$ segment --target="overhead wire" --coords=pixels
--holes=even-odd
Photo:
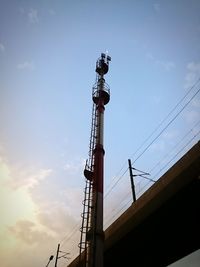
[[[197,91],[189,100],[179,111],[168,123],[159,133],[150,143],[139,155],[133,162],[134,164],[148,149],[161,135],[170,125],[181,113],[188,105],[194,98],[199,92],[200,91],[200,87]],[[117,180],[114,184],[106,193],[104,198],[106,198],[110,193],[123,177],[128,170],[128,167],[124,172]]]
[[[163,167],[163,168],[159,170],[160,171],[156,173],[153,178],[155,179],[157,175],[169,165],[178,155],[179,154],[195,139],[200,133],[200,129],[184,146],[167,162]],[[138,192],[138,195],[141,191],[142,193],[142,191],[150,182],[146,183]]]
[[[107,223],[108,224],[115,216],[116,218],[116,214],[117,216],[129,203],[130,201],[131,203],[132,199],[129,199],[128,202],[127,202],[122,206],[120,210],[119,210],[111,217]]]
[[[128,167],[124,172],[118,179],[115,183],[107,192],[104,197],[104,199],[108,196],[113,189],[119,182],[128,170]]]
[[[200,134],[200,130],[195,134],[190,139],[168,162],[163,167],[153,178],[157,178],[155,177],[170,164],[178,155]],[[122,199],[124,200],[119,202],[122,203],[128,198],[128,201],[119,209],[118,210],[119,206],[118,206],[112,210],[112,213],[118,209],[116,213],[112,214],[110,218],[108,218],[105,224],[105,226],[108,225],[111,220],[119,214],[128,203],[132,201],[129,194],[126,194],[128,195],[124,198]],[[144,190],[153,180],[154,182],[156,181],[152,179],[150,180],[144,184],[137,193],[137,195],[141,196],[140,192],[141,193],[145,191]],[[200,123],[200,121],[198,121],[189,132],[190,133],[194,128],[195,127]],[[180,142],[180,141],[178,142],[179,144]],[[137,185],[138,184],[134,185],[137,186]],[[183,139],[182,137],[181,141],[182,139]],[[173,148],[172,150],[174,150]]]
[[[178,140],[180,141],[176,143],[174,147],[170,150],[170,153],[175,150],[178,146],[190,133],[194,131],[195,127],[199,125],[200,124],[200,120],[192,127],[194,128],[192,128],[188,131],[186,133],[181,139],[182,140]],[[155,170],[157,166],[159,166],[164,159],[168,157],[167,156],[170,154],[168,153],[166,153],[161,159],[161,160],[152,167],[149,172],[150,173]]]
[[[156,132],[161,126],[170,116],[176,109],[181,103],[189,94],[196,86],[200,81],[200,78],[198,78],[198,79],[190,88],[187,92],[178,102],[166,116],[158,125],[152,132],[143,142],[138,148],[132,155],[131,157],[133,157],[143,146]]]
[[[200,78],[199,78],[183,97],[180,100],[174,107],[167,115],[158,125],[154,130],[144,141],[132,155],[131,157],[135,155],[154,134],[163,124],[177,108],[182,102],[189,94],[199,82]],[[162,134],[170,125],[181,113],[188,105],[200,91],[200,87],[195,94],[189,99],[179,111],[167,124],[159,133],[146,147],[133,162],[134,164],[148,149]],[[121,168],[117,173],[117,174],[113,180],[113,182],[116,178],[117,180],[106,193],[104,197],[104,199],[109,195],[114,188],[124,176],[128,170],[128,168],[124,171],[122,175],[117,179],[118,174],[123,170],[126,164],[126,161]],[[71,233],[67,235],[62,239],[60,243],[64,243],[68,242],[77,230],[79,223],[74,226],[74,227]],[[195,134],[195,136],[192,140],[187,143],[185,147],[180,150],[162,169],[172,161],[196,136]],[[117,214],[131,201],[129,200],[118,212]],[[147,184],[151,183],[149,181]]]
[[[125,207],[133,200],[129,199],[128,200],[121,208],[122,209],[117,210],[117,212],[110,218],[109,219],[106,223],[106,224],[104,225],[109,224],[109,222],[121,212],[124,208]],[[140,196],[142,195],[140,193],[144,191],[144,190],[151,182],[152,181],[148,181],[148,182],[144,184],[142,188],[137,192],[137,196],[138,195],[140,194]],[[197,135],[197,133],[183,148],[175,155],[174,156],[168,163],[168,164],[183,150]],[[125,198],[130,198],[130,196],[129,196]],[[200,133],[200,132],[199,130],[198,134]],[[164,167],[166,167],[165,165]],[[115,208],[114,210],[116,210]]]
[[[195,139],[200,133],[200,129],[196,134],[194,134],[192,138],[176,153],[163,167],[157,174],[156,172],[156,176],[155,174],[152,180],[152,181],[156,182],[154,181],[156,180],[153,180],[154,178],[155,179],[158,174],[168,166],[178,155],[179,154]],[[137,192],[137,196],[138,195],[140,194],[141,195],[140,193],[144,191],[144,190],[151,182],[151,180],[149,180],[148,182],[144,184],[142,188]],[[121,209],[114,215],[115,216],[120,213]],[[128,204],[130,200],[126,203]],[[125,197],[127,198],[130,196]],[[196,123],[195,126],[197,125]]]
[[[179,111],[167,124],[159,133],[150,143],[139,155],[133,162],[134,164],[148,149],[161,135],[171,124],[181,113],[188,105],[194,98],[199,92],[200,91],[200,87],[197,91],[189,100]]]
[[[179,154],[193,141],[196,137],[197,136],[200,134],[200,129],[186,144],[186,145],[179,150],[171,159],[171,160],[166,163],[154,176],[155,177],[163,170],[176,158],[178,154]]]
[[[152,132],[144,141],[138,148],[131,156],[132,158],[143,146],[154,134],[169,117],[177,108],[189,94],[197,85],[200,81],[200,78],[197,79],[197,80],[190,88],[187,92],[178,102],[174,107],[167,115],[158,125]],[[148,149],[161,135],[170,125],[180,114],[186,107],[194,98],[199,92],[200,91],[200,87],[198,90],[192,97],[181,109],[164,128],[151,142],[139,155],[134,161],[133,163],[135,163]],[[115,186],[117,185],[124,175],[128,170],[128,167],[122,175],[118,178],[118,175],[123,169],[126,165],[126,163],[125,161],[121,168],[117,173],[114,178],[113,177],[111,184],[114,180],[118,179],[113,186],[106,192],[105,197],[107,197]],[[108,187],[109,187],[112,185],[110,184]]]
[[[121,205],[124,201],[125,200],[127,199],[127,195],[130,195],[131,193],[131,189],[130,191],[125,193],[127,194],[122,198],[120,199],[120,203]],[[109,215],[115,211],[119,206],[115,207],[109,212]],[[105,222],[105,226],[107,224],[109,219],[107,215]]]
[[[80,225],[80,220],[72,229],[72,231],[65,236],[60,242],[60,245],[62,242],[62,245],[70,240],[71,238],[77,230],[79,225]]]

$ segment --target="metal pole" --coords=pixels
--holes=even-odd
[[[133,177],[132,168],[131,160],[129,158],[128,161],[129,167],[130,177],[132,190],[133,200],[134,203],[136,200],[136,198],[135,189]]]
[[[59,254],[60,244],[58,244],[57,250],[55,263],[55,267],[57,267],[57,262]]]

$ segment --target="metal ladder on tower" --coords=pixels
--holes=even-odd
[[[80,230],[81,234],[79,246],[79,262],[81,262],[81,266],[88,267],[89,265],[89,259],[88,255],[90,247],[91,242],[88,241],[92,238],[91,220],[92,214],[92,188],[93,184],[94,162],[94,153],[93,153],[95,148],[97,136],[96,137],[97,129],[97,118],[96,105],[97,104],[93,103],[92,114],[92,119],[90,136],[89,151],[89,157],[86,163],[84,174],[86,178],[86,183],[84,191],[83,210],[82,215],[81,213],[82,220],[82,224]]]

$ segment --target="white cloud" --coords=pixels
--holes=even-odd
[[[154,152],[161,152],[165,151],[166,147],[166,142],[163,140],[160,141],[156,143],[153,143],[151,147],[151,150]]]
[[[42,207],[38,207],[38,210],[36,215],[37,217],[38,222],[50,232],[54,234],[55,235],[62,236],[61,232],[62,233],[70,232],[70,231],[74,226],[77,222],[78,219],[81,219],[81,216],[77,217],[78,216],[75,217],[71,215],[71,210],[72,212],[74,207],[73,202],[72,204],[70,199],[70,202],[62,203],[61,201],[57,202],[49,202],[46,206],[46,208]],[[80,205],[81,201],[80,203],[79,201],[79,207]]]
[[[153,95],[151,96],[151,100],[155,105],[156,103],[156,105],[161,103],[161,97],[160,96]]]
[[[81,159],[77,160],[73,162],[68,162],[65,164],[63,168],[64,168],[64,170],[69,172],[70,173],[76,173],[83,169],[84,165],[85,167],[86,160],[84,159]]]
[[[176,129],[172,130],[169,131],[165,132],[164,131],[163,138],[165,138],[165,140],[170,141],[170,140],[174,140],[176,138],[180,135],[180,132]]]
[[[11,164],[5,159],[5,155],[1,155],[0,170],[0,211],[3,216],[0,222],[0,237],[3,242],[0,242],[0,254],[1,262],[4,267],[10,267],[14,264],[16,267],[25,266],[45,266],[48,260],[49,255],[54,254],[56,249],[56,244],[62,240],[66,234],[71,236],[71,239],[65,237],[66,250],[70,251],[72,259],[77,252],[80,235],[79,229],[81,224],[79,223],[75,232],[74,227],[81,218],[80,214],[82,197],[83,197],[82,188],[69,188],[65,190],[55,187],[51,184],[48,186],[54,190],[53,195],[57,195],[56,200],[51,195],[46,194],[46,183],[45,187],[40,183],[52,173],[51,169],[44,168],[40,169],[20,164]],[[62,249],[65,250],[65,248],[62,243]],[[13,259],[9,259],[11,254]],[[16,263],[16,257],[19,258]],[[0,150],[3,154],[3,149]]]
[[[157,61],[156,63],[162,67],[167,71],[169,71],[174,68],[175,68],[175,63],[171,61]]]
[[[162,9],[161,8],[159,3],[155,3],[154,2],[153,7],[156,12],[158,12]]]
[[[196,108],[200,108],[200,99],[193,99],[192,102],[192,107]]]
[[[39,23],[38,11],[35,9],[31,8],[28,14],[29,22],[34,24]]]
[[[158,66],[162,68],[167,71],[173,70],[172,69],[176,66],[174,62],[172,61],[164,61],[156,59],[151,53],[147,53],[146,55],[148,59],[152,61]]]
[[[26,61],[22,63],[19,63],[17,66],[17,68],[20,70],[34,70],[35,67],[33,62]]]
[[[12,177],[14,177],[14,179],[10,180],[10,185],[14,188],[16,189],[22,187],[28,188],[32,188],[39,184],[41,181],[45,179],[52,174],[52,169],[45,169],[35,170],[34,168],[18,166],[12,168]]]
[[[22,7],[20,7],[19,10],[21,14],[24,14],[25,13],[25,9]]]
[[[0,44],[0,52],[4,52],[5,51],[5,47],[1,42]]]
[[[196,62],[191,62],[187,64],[187,73],[185,77],[185,87],[186,89],[189,88],[194,85],[194,84],[200,77],[200,62],[194,63]]]
[[[54,9],[49,9],[48,11],[51,16],[52,14],[52,16],[56,14]]]
[[[37,229],[37,225],[33,222],[29,220],[18,220],[15,225],[9,227],[9,231],[18,239],[23,241],[24,242],[28,245],[40,244],[42,242],[47,242],[48,239],[52,239],[52,236],[47,233],[46,231],[42,231]]]
[[[185,111],[184,117],[186,121],[186,122],[191,124],[198,121],[200,117],[200,110],[191,110],[186,112]]]

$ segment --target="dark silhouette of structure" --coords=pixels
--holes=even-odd
[[[126,262],[130,262],[129,266],[140,267],[152,266],[153,267],[162,267],[167,266],[172,263],[199,249],[200,249],[200,155],[200,140],[173,166],[155,183],[139,198],[114,222],[105,230],[104,259],[104,267],[117,266],[125,266]],[[82,266],[78,256],[72,263],[67,266],[71,267],[77,267]]]

